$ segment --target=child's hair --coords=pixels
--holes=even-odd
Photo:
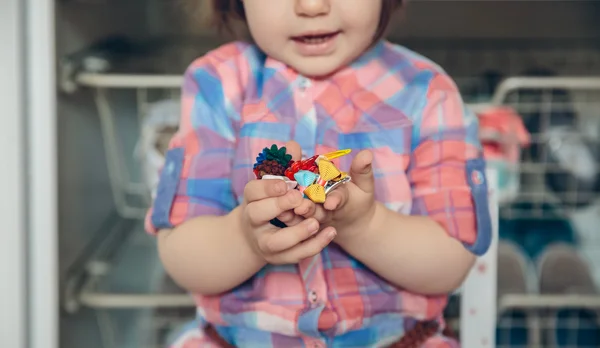
[[[215,26],[221,32],[227,32],[236,35],[238,32],[239,24],[245,22],[245,17],[244,8],[241,0],[204,0],[205,7],[203,11],[211,25]],[[392,18],[394,11],[402,6],[405,0],[382,0],[382,9],[379,24],[374,39],[375,42],[384,36]]]

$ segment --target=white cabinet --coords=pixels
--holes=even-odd
[[[0,102],[1,108],[0,147],[3,151],[3,161],[0,173],[0,219],[2,226],[0,249],[0,273],[2,277],[0,288],[0,347],[58,348],[57,198],[56,173],[57,168],[54,63],[54,21],[53,0],[5,0],[0,3]]]

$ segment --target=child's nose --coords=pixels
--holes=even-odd
[[[296,0],[296,13],[301,16],[313,17],[327,14],[330,10],[330,0]]]

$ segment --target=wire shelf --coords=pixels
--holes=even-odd
[[[142,125],[153,104],[166,100],[178,100],[182,77],[177,75],[167,76],[124,75],[120,74],[97,74],[92,73],[79,75],[77,80],[82,86],[93,87],[96,105],[101,122],[107,163],[113,195],[117,209],[123,218],[142,218],[147,211],[151,197],[151,189],[142,179],[143,173],[138,175],[137,180],[135,180],[129,165],[133,156],[125,152],[122,139],[119,135],[117,126],[119,110],[114,108],[110,98],[111,93],[117,94],[119,90],[135,91],[135,110],[139,134],[142,133]]]
[[[569,217],[583,207],[593,206],[600,196],[600,77],[512,77],[500,84],[491,101],[495,105],[507,105],[512,107],[522,116],[531,136],[531,144],[524,152],[520,166],[521,182],[522,190],[515,204],[503,208],[503,216],[510,219],[525,218],[543,218],[552,219]],[[547,212],[549,206],[555,207],[551,213]]]
[[[156,244],[154,238],[144,233],[141,221],[114,218],[106,222],[103,230],[108,236],[80,261],[80,268],[70,272],[63,300],[63,306],[68,313],[74,313],[82,307],[94,309],[103,347],[139,346],[144,347],[165,347],[169,336],[177,327],[193,319],[195,312],[195,307],[192,297],[175,284],[166,274],[160,264],[156,251]]]

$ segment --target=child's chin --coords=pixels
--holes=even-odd
[[[289,65],[293,67],[297,71],[301,74],[307,77],[311,77],[315,78],[324,77],[332,74],[339,70],[343,63],[338,59],[334,56],[321,56],[319,57],[300,57],[293,62],[290,62]]]

